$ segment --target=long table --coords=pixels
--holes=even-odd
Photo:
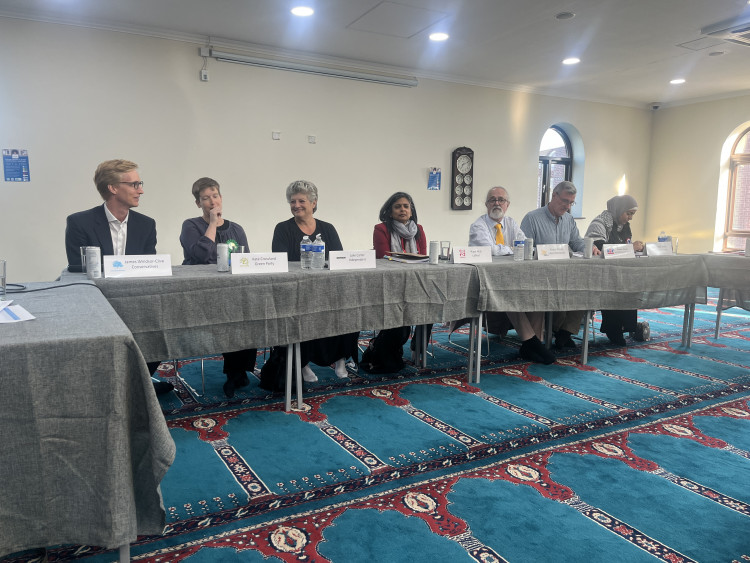
[[[161,534],[166,523],[159,484],[175,456],[175,446],[165,422],[143,358],[131,333],[94,284],[83,281],[69,287],[64,283],[28,283],[29,293],[11,293],[7,296],[35,316],[35,320],[0,325],[0,379],[3,390],[0,394],[0,487],[2,502],[0,513],[0,555],[28,549],[61,544],[97,545],[112,548],[127,546],[140,534]]]
[[[95,280],[97,285],[131,331],[147,362],[204,355],[249,348],[291,344],[356,331],[433,323],[478,316],[477,302],[479,287],[476,269],[466,265],[405,264],[378,259],[376,268],[367,270],[302,270],[297,262],[289,262],[289,272],[252,275],[235,275],[217,272],[216,265],[174,266],[172,277]]]
[[[707,254],[701,256],[707,269],[709,286],[720,288],[719,298],[717,305],[717,316],[715,328],[715,337],[718,338],[722,309],[736,306],[750,311],[750,257],[730,254]]]
[[[705,303],[708,276],[702,257],[698,255],[673,255],[613,260],[576,258],[559,261],[514,261],[512,256],[494,257],[492,263],[477,264],[480,288],[478,307],[483,313],[491,311],[546,312],[582,310],[587,312],[582,350],[582,363],[587,363],[588,341],[588,322],[590,311],[606,309],[614,310],[651,308],[675,305],[685,305],[683,332],[683,344],[689,347],[695,303]],[[479,347],[472,354],[476,359],[476,381],[480,378]],[[478,343],[478,334],[473,341]],[[470,369],[470,379],[474,372]]]

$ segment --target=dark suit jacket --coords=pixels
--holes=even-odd
[[[96,246],[100,247],[102,255],[114,255],[111,233],[107,219],[102,204],[89,210],[75,213],[67,217],[65,236],[65,241],[69,272],[81,272],[80,246]],[[130,209],[129,213],[125,254],[156,254],[156,227],[153,219]]]

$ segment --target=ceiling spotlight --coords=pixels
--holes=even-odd
[[[677,85],[682,84],[686,82],[686,80],[682,78],[678,78],[670,81],[670,84]]]
[[[725,51],[713,51],[708,54],[708,55],[712,57],[724,55],[725,53]]]
[[[569,12],[561,12],[557,14],[556,13],[555,18],[558,20],[566,20],[571,19],[575,17],[575,13]]]
[[[580,59],[575,57],[571,57],[563,60],[562,63],[565,65],[574,65],[580,63]]]
[[[296,16],[305,17],[313,15],[314,11],[312,8],[304,6],[300,6],[298,7],[294,7],[291,11],[292,14]]]
[[[446,33],[442,32],[437,32],[429,34],[429,39],[433,41],[443,41],[447,40],[450,36]]]

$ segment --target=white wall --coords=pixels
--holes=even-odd
[[[171,254],[174,265],[183,260],[178,238],[183,219],[198,214],[189,190],[194,179],[209,175],[221,183],[227,217],[245,226],[253,250],[269,250],[274,224],[291,216],[283,195],[288,182],[302,177],[316,183],[320,191],[319,218],[335,223],[346,249],[371,248],[372,229],[383,201],[397,189],[411,192],[428,238],[466,244],[469,224],[485,210],[481,203],[485,190],[500,183],[509,189],[513,201],[509,213],[518,220],[535,206],[538,146],[545,129],[553,123],[571,123],[580,132],[586,152],[582,230],[605,206],[625,174],[631,194],[645,203],[650,162],[651,112],[643,110],[421,79],[418,88],[408,89],[209,61],[210,82],[199,82],[198,73],[203,62],[194,44],[115,32],[0,18],[0,48],[6,55],[0,90],[0,147],[29,149],[31,183],[0,182],[0,254],[9,261],[9,281],[53,280],[66,265],[63,239],[66,215],[101,203],[91,178],[99,161],[124,157],[139,163],[145,191],[138,210],[157,219],[158,251]],[[481,198],[470,212],[450,211],[448,191],[427,192],[427,167],[440,165],[446,178],[450,173],[450,153],[461,145],[475,150],[476,184]],[[635,237],[645,231],[638,215],[633,224]],[[282,131],[282,141],[271,141],[272,130]],[[309,133],[318,136],[316,145],[306,143]]]
[[[646,226],[649,233],[654,237],[662,230],[679,238],[680,252],[693,253],[705,252],[714,249],[717,202],[719,190],[721,157],[722,149],[728,137],[742,124],[750,121],[750,96],[739,97],[658,110],[654,115],[652,150],[652,167],[650,176]],[[720,200],[719,208],[725,206],[724,200]]]

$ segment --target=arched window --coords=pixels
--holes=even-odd
[[[552,125],[545,133],[540,144],[538,172],[538,206],[542,207],[548,203],[551,197],[551,190],[561,181],[570,181],[572,177],[572,165],[573,157],[570,140],[564,131],[560,127]]]
[[[746,240],[750,235],[750,127],[740,134],[731,152],[730,159],[729,181],[727,203],[727,211],[724,236],[723,250],[736,250],[745,249]]]

